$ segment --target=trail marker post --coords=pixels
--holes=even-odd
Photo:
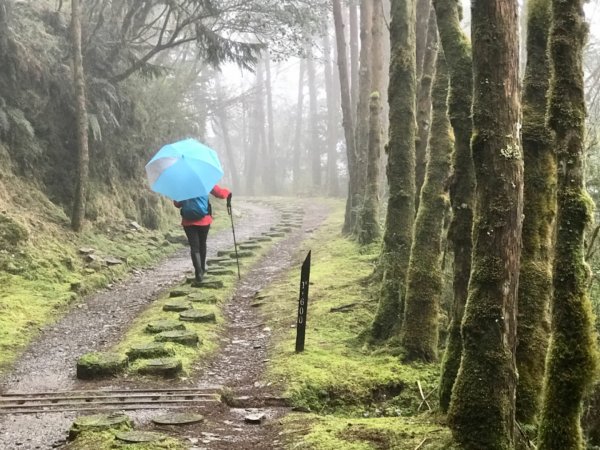
[[[296,328],[297,328],[296,344],[295,351],[298,353],[304,351],[305,338],[307,314],[309,287],[310,276],[311,256],[311,251],[309,251],[301,269],[301,275],[297,324]]]

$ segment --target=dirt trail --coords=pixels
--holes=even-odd
[[[3,391],[39,392],[44,390],[91,389],[91,385],[77,381],[74,375],[76,358],[84,352],[108,348],[117,341],[127,329],[130,320],[169,287],[181,282],[190,265],[187,250],[182,251],[153,268],[137,274],[112,289],[100,292],[89,297],[41,335],[37,341],[27,350],[14,369],[2,382]],[[251,395],[263,395],[270,390],[258,383],[264,369],[270,332],[260,321],[260,313],[249,305],[255,292],[267,286],[290,267],[306,234],[316,228],[327,215],[327,208],[321,205],[306,205],[306,213],[303,226],[274,244],[270,251],[242,278],[225,312],[229,324],[221,339],[222,348],[213,359],[198,365],[196,375],[190,379],[177,382],[166,382],[170,388],[177,384],[197,387],[223,385]],[[257,449],[280,448],[272,420],[285,412],[280,408],[261,409],[270,420],[266,426],[249,426],[242,423],[247,410],[219,406],[208,411],[202,411],[207,421],[199,427],[185,429],[180,437],[189,438],[195,449]],[[65,432],[76,413],[54,413],[34,416],[0,416],[0,449],[47,449],[59,447],[64,443]],[[256,204],[245,204],[246,215],[253,218],[239,224],[236,233],[240,240],[260,233],[275,224],[278,214],[268,207]],[[209,256],[215,255],[217,250],[230,248],[232,244],[230,231],[226,230],[209,236]],[[131,415],[138,425],[144,426],[159,411],[139,411]],[[130,381],[117,379],[107,383],[96,384],[92,387],[134,387]]]

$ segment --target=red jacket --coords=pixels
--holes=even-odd
[[[206,226],[212,224],[213,220],[212,215],[205,215],[202,219],[196,220],[190,220],[182,218],[181,226]],[[214,196],[218,198],[225,199],[229,196],[230,192],[228,189],[219,187],[218,185],[215,185],[210,193]],[[182,205],[180,202],[174,201],[174,205],[180,209]]]

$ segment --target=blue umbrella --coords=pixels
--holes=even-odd
[[[223,176],[223,169],[215,151],[193,139],[186,139],[162,147],[145,167],[150,185],[152,190],[177,201],[208,195],[212,189]]]

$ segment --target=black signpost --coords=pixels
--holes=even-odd
[[[301,273],[300,289],[297,324],[296,348],[295,349],[297,353],[304,350],[306,326],[308,302],[311,256],[311,252],[310,250],[302,266]]]

